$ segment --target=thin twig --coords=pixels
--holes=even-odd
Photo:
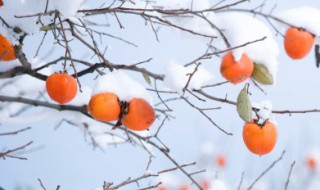
[[[292,171],[294,166],[296,162],[294,160],[290,167],[289,173],[286,181],[284,190],[287,190],[289,184]]]
[[[247,189],[247,190],[251,190],[256,183],[271,169],[280,161],[281,161],[285,153],[285,151],[283,151],[280,157],[276,160],[265,170],[257,177]]]

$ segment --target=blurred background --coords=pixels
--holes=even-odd
[[[317,158],[320,144],[319,113],[299,114],[280,114],[274,115],[278,131],[278,141],[274,150],[269,154],[261,157],[253,154],[247,150],[242,139],[242,128],[244,123],[239,117],[234,106],[212,101],[202,102],[194,100],[197,105],[205,107],[222,107],[222,109],[208,112],[211,118],[225,130],[233,133],[233,136],[227,136],[217,129],[196,110],[192,108],[183,101],[179,100],[167,103],[174,110],[171,114],[176,118],[166,122],[159,135],[162,140],[170,149],[171,155],[180,163],[199,162],[196,166],[186,170],[206,169],[207,171],[196,176],[199,181],[218,179],[222,180],[228,189],[236,189],[244,171],[244,177],[242,189],[246,189],[269,165],[281,155],[282,151],[286,151],[282,160],[255,185],[254,189],[258,190],[277,189],[284,189],[291,163],[297,161],[292,173],[289,189],[317,189],[320,184],[319,172],[320,168],[310,169],[306,163],[306,159],[311,155]],[[56,129],[57,123],[49,119],[29,124],[6,124],[0,126],[1,132],[17,130],[31,125],[33,129],[14,136],[5,136],[0,138],[0,144],[3,149],[12,148],[33,140],[33,147],[19,153],[29,159],[25,161],[9,159],[0,161],[0,187],[10,190],[24,190],[41,189],[37,178],[41,179],[47,189],[55,189],[58,184],[63,189],[94,189],[102,186],[103,181],[118,183],[123,181],[130,177],[137,177],[144,174],[150,156],[145,150],[127,143],[114,146],[110,145],[103,150],[93,148],[90,141],[78,128],[65,122]],[[143,66],[157,73],[163,73],[164,65],[173,60],[181,64],[187,63],[201,55],[207,48],[206,41],[167,27],[160,27],[158,33],[160,43],[155,38],[150,25],[146,25],[143,19],[131,15],[119,14],[119,18],[125,29],[120,29],[116,19],[111,16],[100,16],[94,17],[95,21],[107,25],[99,29],[136,43],[138,47],[128,45],[111,38],[104,38],[103,44],[108,46],[106,57],[114,63],[127,64],[153,58],[151,62]],[[265,88],[266,95],[252,85],[250,90],[252,102],[259,102],[263,100],[270,100],[274,110],[299,110],[320,108],[320,70],[316,67],[313,50],[305,59],[293,61],[285,54],[282,43],[284,38],[277,34],[276,39],[279,44],[280,52],[277,78],[275,84]],[[251,9],[265,2],[264,11],[268,13],[276,4],[275,12],[280,12],[287,9],[305,6],[320,8],[320,2],[316,0],[301,1],[297,0],[269,0],[247,2],[237,7]],[[156,178],[150,178],[139,184],[143,187],[153,182],[163,181],[164,185],[171,185],[174,190],[185,184],[191,183],[179,170]],[[228,99],[235,100],[243,85],[226,84],[206,91],[214,96],[223,98],[227,95]],[[54,41],[49,34],[41,51],[40,59],[46,61],[52,60],[64,54],[61,50],[55,49],[50,46]],[[212,59],[203,61],[203,66],[215,76],[214,83],[225,81],[220,74],[220,56]],[[25,52],[28,58],[34,56],[43,34],[36,33],[25,39]],[[150,170],[157,171],[173,167],[172,163],[159,152],[155,151],[156,158],[151,162]],[[76,50],[78,58],[88,59],[92,55],[85,48]],[[142,75],[132,72],[126,72],[146,87],[149,87]],[[92,86],[95,82],[92,76],[79,79],[84,86]],[[102,5],[105,1],[98,0],[84,3],[88,8]],[[150,130],[155,131],[162,121],[156,121]],[[133,184],[120,189],[137,189],[137,185]],[[224,159],[225,165],[215,161],[219,157]],[[154,104],[159,102],[157,96],[150,91],[154,98]],[[258,19],[266,23],[264,19],[257,16]],[[168,95],[173,98],[178,95]]]

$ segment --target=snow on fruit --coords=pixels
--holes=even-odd
[[[118,120],[119,122],[115,125],[121,124],[131,130],[140,131],[148,129],[154,122],[156,117],[155,112],[151,104],[152,98],[143,86],[134,80],[123,72],[119,71],[115,71],[101,77],[95,86],[93,92],[91,99],[88,105],[88,110],[93,117],[98,120],[108,122]]]
[[[254,64],[250,58],[245,54],[242,54],[242,55],[239,61],[236,61],[231,51],[230,51],[223,57],[220,69],[222,76],[230,82],[234,84],[237,84],[249,78],[252,74],[254,68]]]

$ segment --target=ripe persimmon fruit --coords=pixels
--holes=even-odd
[[[255,121],[251,121],[251,122],[245,124],[243,128],[243,139],[246,146],[252,153],[260,155],[264,155],[272,151],[275,146],[277,139],[277,130],[275,125],[269,121],[267,121],[262,125],[257,125]]]
[[[185,184],[182,184],[179,189],[180,190],[190,190],[190,189],[189,185]]]
[[[4,36],[0,34],[0,61],[10,61],[16,59],[16,57],[13,46],[11,44]]]
[[[129,129],[139,131],[148,129],[151,126],[155,119],[155,114],[154,110],[150,104],[148,102],[141,98],[133,98],[129,103],[129,104],[125,112],[123,117],[121,119],[121,123],[127,127]]]
[[[226,157],[223,155],[217,155],[216,159],[215,157],[215,162],[217,166],[222,168],[226,166],[227,162]]]
[[[90,100],[88,106],[88,110],[93,117],[98,120],[108,122],[113,121],[118,119],[120,114],[120,104],[117,96],[113,93],[101,93],[94,95]]]
[[[167,190],[167,188],[163,185],[159,185],[157,188],[157,190]]]
[[[317,161],[315,157],[311,156],[307,157],[306,161],[306,165],[307,165],[309,169],[314,170],[316,169],[317,165]]]
[[[210,187],[209,181],[205,180],[204,179],[201,183],[201,188],[204,190],[208,190]]]
[[[252,60],[244,53],[242,55],[240,60],[239,61],[235,61],[234,57],[231,51],[229,51],[222,59],[221,68],[220,66],[220,71],[223,77],[232,83],[235,84],[239,83],[247,79],[252,75],[254,68],[254,64]]]
[[[305,31],[304,29],[300,28],[290,27],[287,31],[285,35],[284,42],[285,52],[286,50],[287,55],[293,59],[299,59],[303,58],[309,53],[312,48],[314,42],[314,38],[313,35],[309,32]]]
[[[68,103],[70,101],[76,96],[78,87],[77,88],[77,83],[74,77],[64,73],[56,73],[49,76],[46,81],[46,88],[48,95],[49,93],[50,98],[59,103],[62,104]]]

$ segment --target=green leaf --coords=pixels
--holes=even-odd
[[[149,75],[145,73],[143,73],[143,76],[146,82],[151,86],[151,80]]]
[[[40,27],[40,31],[48,31],[52,29],[52,27],[48,25],[46,26],[42,26]]]
[[[265,65],[261,64],[259,64],[255,63],[254,66],[254,70],[252,74],[252,78],[258,82],[262,84],[269,85],[273,84],[273,77],[270,73],[268,69],[267,69]]]
[[[248,84],[245,85],[245,86],[240,92],[237,99],[237,110],[239,115],[244,121],[249,122],[251,121],[252,117],[252,108],[248,93]]]

